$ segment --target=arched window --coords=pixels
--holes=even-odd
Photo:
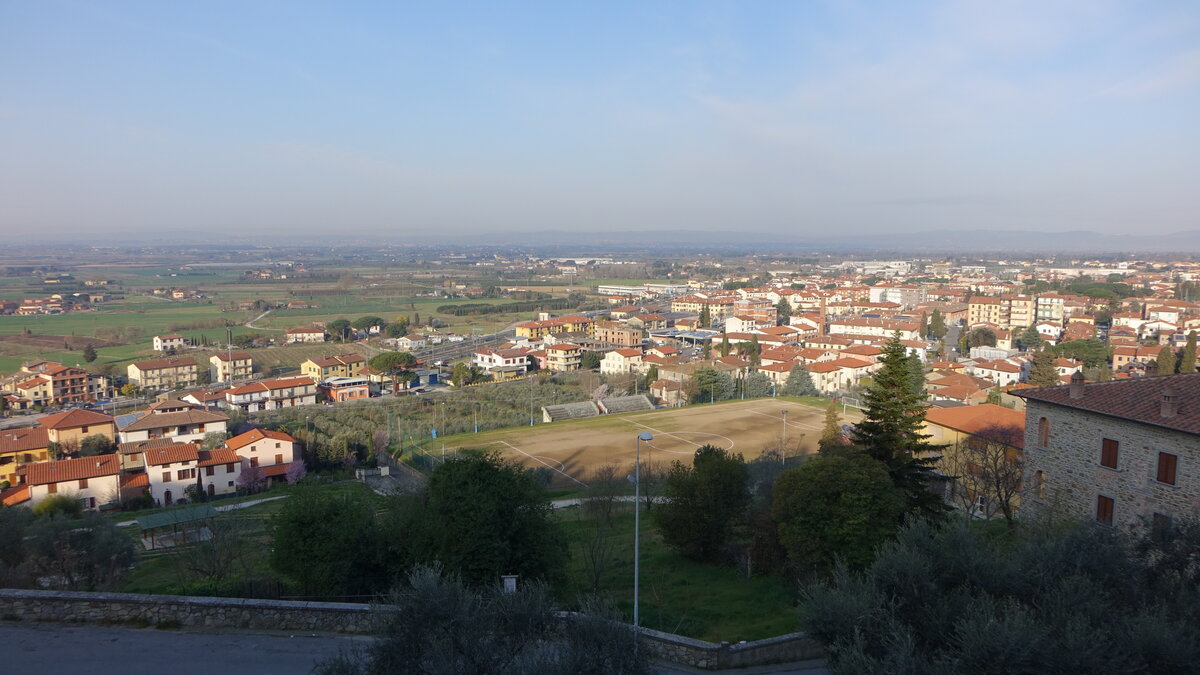
[[[1044,417],[1039,419],[1038,426],[1038,445],[1041,447],[1045,447],[1048,445],[1050,429],[1050,423],[1048,419]]]
[[[1033,482],[1033,487],[1034,497],[1040,500],[1045,498],[1045,478],[1043,470],[1039,470],[1034,473]]]

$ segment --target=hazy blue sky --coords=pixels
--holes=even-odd
[[[130,232],[207,228],[230,232],[457,232],[588,228],[814,232],[997,228],[1155,233],[1200,228],[1200,10],[1198,2],[1010,1],[948,2],[546,2],[542,3],[256,2],[74,2],[0,1],[0,230]]]

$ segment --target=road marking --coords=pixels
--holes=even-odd
[[[516,447],[506,441],[496,441],[493,443],[499,443],[505,445],[514,450],[542,464],[548,468],[557,472],[584,487],[588,487],[587,484],[568,474],[564,471],[557,469],[538,458],[538,457],[531,455]]]

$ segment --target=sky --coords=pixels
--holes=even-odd
[[[174,232],[272,237],[306,235],[404,237],[555,230],[698,230],[809,235],[944,230],[989,232],[994,229],[1159,234],[1200,228],[1200,2],[1087,0],[882,2],[795,0],[783,2],[266,2],[80,2],[0,0],[0,230],[9,235],[95,236]]]

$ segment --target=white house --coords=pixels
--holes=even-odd
[[[187,346],[188,342],[184,336],[179,334],[167,334],[153,337],[153,347],[155,351],[164,352],[172,349],[177,350],[182,350]]]
[[[288,329],[285,333],[285,339],[287,344],[298,343],[317,343],[325,341],[325,332],[323,328],[309,327]]]
[[[527,372],[529,365],[528,350],[519,348],[497,348],[485,347],[473,352],[473,364],[490,374],[494,373],[517,374]]]
[[[120,501],[120,480],[121,464],[120,457],[114,453],[81,458],[29,464],[18,468],[18,474],[23,485],[27,486],[29,491],[29,505],[33,506],[52,495],[63,494],[79,500],[84,509],[93,510],[104,504]]]
[[[194,443],[175,443],[170,445],[148,448],[142,453],[151,496],[157,504],[164,506],[172,505],[181,498],[186,498],[186,488],[197,484],[197,464],[199,460],[198,446]]]
[[[229,406],[252,412],[316,404],[317,384],[310,376],[267,379],[226,390],[224,395],[225,403]]]
[[[600,366],[600,374],[625,374],[638,370],[642,361],[643,354],[640,349],[630,348],[626,348],[609,351],[601,361]]]
[[[188,403],[176,400],[168,400],[153,405],[147,410],[140,413],[136,419],[124,420],[124,416],[118,419],[120,442],[129,442],[163,438],[170,438],[180,442],[201,441],[207,433],[225,432],[229,417],[223,413],[201,409]]]
[[[253,429],[226,441],[225,447],[235,452],[243,460],[244,466],[258,468],[262,476],[269,481],[284,480],[289,465],[295,460],[295,439],[286,433],[259,429]]]

